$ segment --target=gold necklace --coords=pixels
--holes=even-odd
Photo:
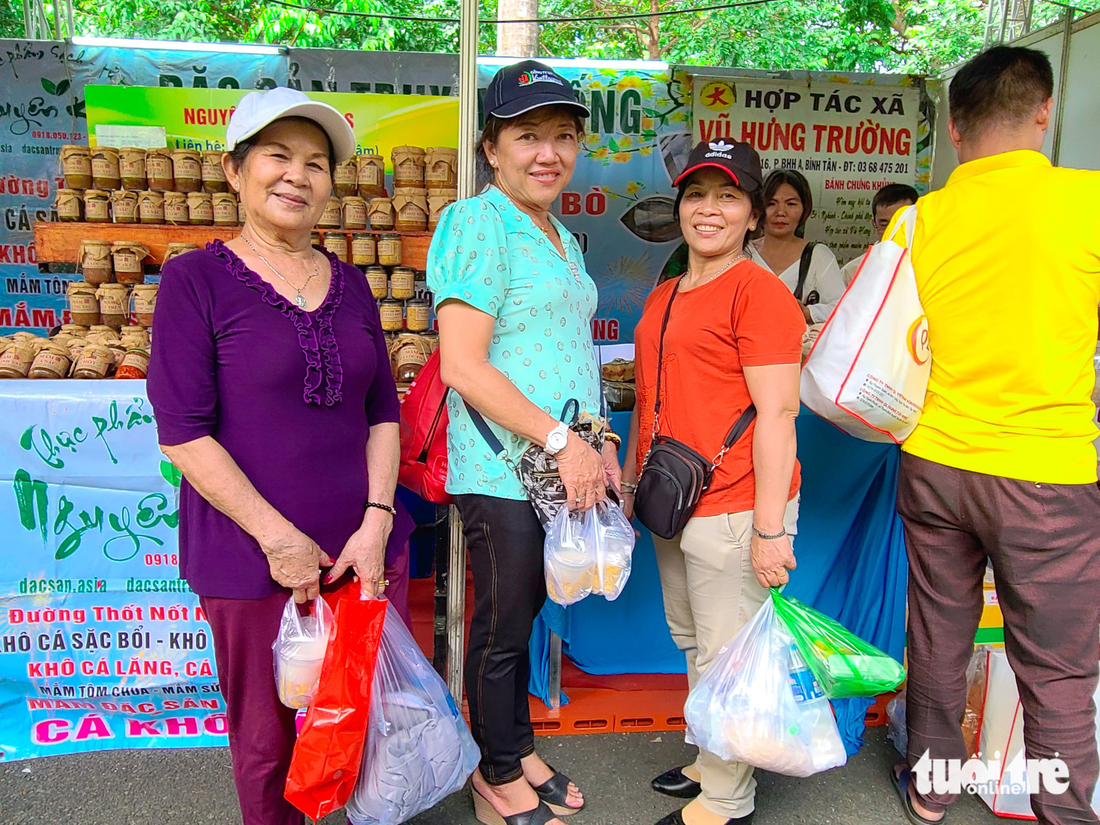
[[[746,258],[746,253],[743,248],[740,253],[725,263],[711,276],[704,281],[691,288],[696,289],[711,282],[720,275],[724,273],[735,263],[742,259]],[[685,275],[691,276],[690,272]]]

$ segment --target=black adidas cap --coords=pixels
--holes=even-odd
[[[486,91],[485,104],[486,114],[500,118],[512,118],[538,108],[550,105],[564,105],[570,107],[580,116],[589,117],[589,109],[577,101],[571,85],[563,77],[548,66],[533,60],[528,60],[503,67],[494,75]]]
[[[677,187],[689,175],[700,168],[711,167],[719,168],[729,174],[736,186],[745,191],[754,191],[762,185],[762,174],[759,156],[750,144],[743,142],[733,142],[720,139],[712,142],[704,141],[697,144],[690,154],[686,167],[672,184]]]

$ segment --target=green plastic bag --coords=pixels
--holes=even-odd
[[[777,588],[771,588],[771,597],[778,616],[793,636],[796,646],[828,698],[868,697],[894,690],[905,680],[905,671],[902,665],[887,654],[857,636],[832,619],[793,598],[782,595]]]

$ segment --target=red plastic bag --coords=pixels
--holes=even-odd
[[[438,348],[429,358],[404,396],[401,406],[401,451],[398,482],[426,501],[438,504],[451,504],[452,498],[445,490],[448,466],[447,455],[447,428],[449,419],[446,400],[447,390],[441,379],[439,353]]]
[[[308,710],[293,751],[285,792],[286,799],[312,819],[318,820],[346,804],[356,786],[368,733],[372,687],[387,603],[384,599],[360,600],[359,582],[351,582],[326,596],[335,613],[333,634],[328,646],[316,695]]]

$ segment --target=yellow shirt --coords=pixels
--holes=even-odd
[[[972,161],[957,168],[944,188],[920,199],[912,257],[920,297],[928,320],[932,363],[928,392],[919,425],[902,446],[907,453],[948,466],[998,476],[1043,483],[1082,484],[1097,481],[1095,408],[1090,398],[1095,379],[1093,364],[1100,297],[1100,210],[1096,205],[1100,172],[1053,168],[1046,157],[1034,151],[1014,151]]]

